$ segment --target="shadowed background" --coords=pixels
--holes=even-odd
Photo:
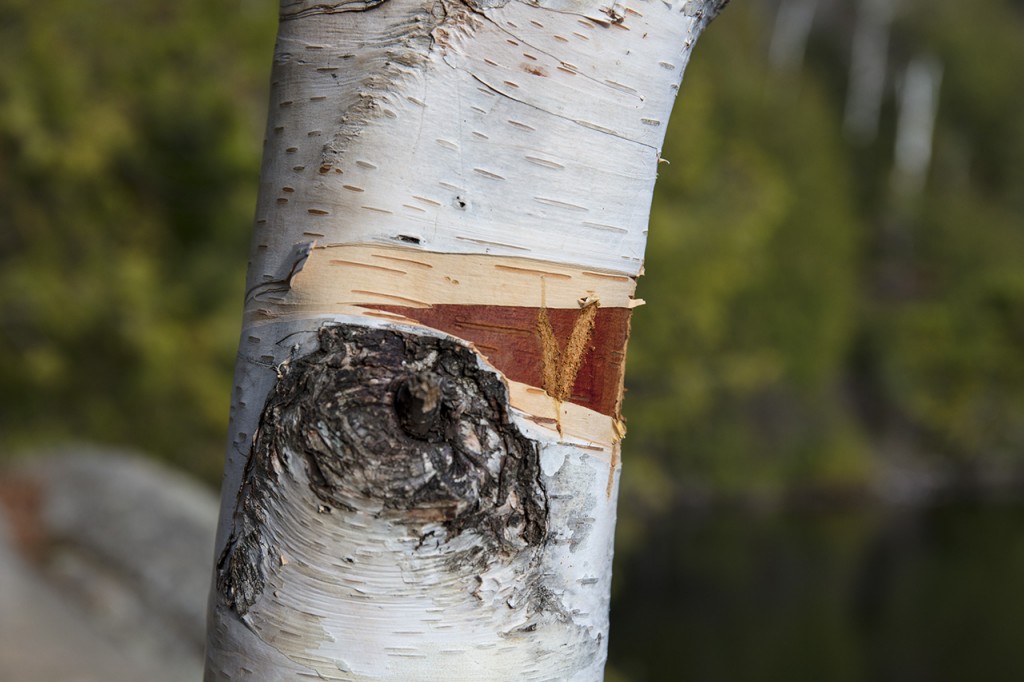
[[[684,81],[664,149],[640,294],[649,304],[635,312],[628,364],[624,463],[609,680],[1016,679],[1024,673],[1017,646],[1024,618],[1024,507],[1019,506],[1024,457],[1024,6],[1019,0],[749,0],[732,3],[702,37]],[[48,0],[0,1],[0,389],[0,463],[13,472],[52,447],[81,442],[134,448],[215,487],[220,477],[276,19],[274,0]],[[49,555],[44,545],[30,564],[46,575]]]

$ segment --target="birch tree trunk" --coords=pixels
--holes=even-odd
[[[641,274],[650,200],[667,119],[694,41],[723,1],[629,0],[613,4],[586,0],[282,0],[266,143],[237,371],[208,631],[207,680],[599,680],[603,676],[619,457],[623,366],[636,278]]]

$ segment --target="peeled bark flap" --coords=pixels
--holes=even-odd
[[[267,518],[297,503],[280,497],[280,476],[300,462],[315,498],[321,504],[317,510],[291,509],[291,513],[366,513],[409,526],[412,533],[454,536],[470,530],[479,536],[485,553],[511,554],[543,544],[547,534],[547,497],[541,485],[538,446],[519,432],[509,419],[506,390],[498,375],[480,364],[478,357],[469,347],[450,339],[355,326],[326,326],[319,332],[319,349],[284,366],[264,408],[244,476],[231,537],[218,566],[219,595],[242,616],[259,596],[275,549],[265,533]]]
[[[386,0],[344,0],[332,2],[319,2],[315,0],[282,0],[280,14],[281,21],[319,14],[333,14],[354,11],[365,11],[381,4]]]

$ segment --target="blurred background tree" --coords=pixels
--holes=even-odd
[[[641,293],[650,304],[636,313],[629,362],[624,497],[628,509],[657,514],[679,497],[773,499],[796,493],[856,495],[894,488],[908,475],[1013,476],[1024,463],[1024,95],[1019,71],[1024,62],[1024,7],[1017,0],[841,2],[834,0],[751,0],[731,5],[702,40],[684,85],[664,151]],[[5,455],[71,439],[137,446],[216,483],[221,469],[249,228],[254,204],[276,10],[275,0],[49,0],[5,0],[0,6],[0,354],[0,449]]]

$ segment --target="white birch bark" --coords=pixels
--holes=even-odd
[[[619,459],[621,375],[636,277],[641,274],[651,194],[668,116],[695,39],[723,4],[722,0],[524,1],[518,0],[283,0],[235,391],[209,622],[206,680],[599,680],[603,676]],[[511,354],[475,335],[509,341]]]

